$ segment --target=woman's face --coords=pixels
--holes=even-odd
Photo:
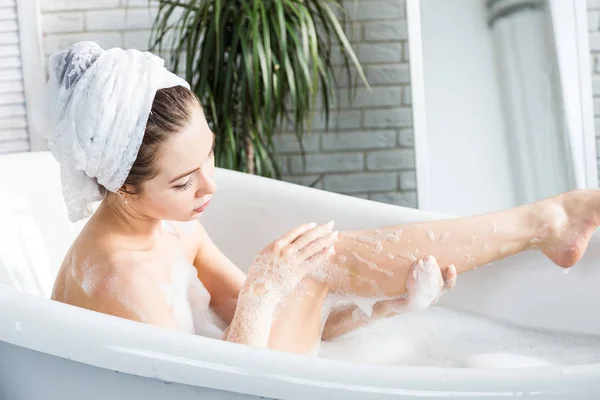
[[[150,217],[163,220],[186,221],[196,218],[205,210],[217,188],[213,180],[214,168],[214,135],[211,131],[200,107],[195,105],[188,125],[179,132],[171,136],[158,150],[157,174],[153,179],[142,182],[141,193],[135,199],[135,209],[139,212]]]

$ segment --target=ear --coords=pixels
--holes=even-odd
[[[117,194],[121,196],[127,195],[130,196],[134,193],[135,193],[135,191],[132,185],[128,184],[124,184],[121,188],[117,190]]]
[[[117,192],[117,194],[123,198],[126,197],[130,201],[136,201],[139,196],[139,189],[134,186],[130,184],[124,184]]]

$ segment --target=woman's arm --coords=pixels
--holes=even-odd
[[[329,315],[322,334],[322,340],[329,340],[362,327],[377,320],[405,313],[421,311],[436,303],[444,292],[454,287],[456,283],[457,272],[454,265],[450,265],[443,272],[438,265],[434,257],[428,257],[414,263],[411,267],[407,280],[405,295],[398,298],[380,301],[374,304],[370,315],[365,314],[359,307],[352,305],[335,310]]]
[[[224,340],[260,347],[268,347],[275,311],[282,299],[293,290],[308,272],[329,262],[337,235],[332,229],[333,223],[318,226],[314,224],[307,224],[294,228],[279,239],[267,245],[255,259],[249,270],[247,278],[216,246],[202,227],[198,226],[196,234],[198,238],[198,249],[194,264],[198,271],[198,275],[213,298],[216,308],[229,325],[224,334]]]
[[[274,319],[275,309],[278,302],[263,293],[256,293],[250,288],[241,292],[238,301],[236,309],[230,325],[224,333],[223,340],[238,343],[251,345],[256,347],[267,348]]]
[[[200,223],[195,222],[196,227],[194,235],[197,245],[197,251],[193,262],[198,272],[198,277],[211,295],[211,306],[219,316],[226,324],[230,324],[234,315],[238,301],[238,297],[246,279],[246,274],[241,270],[219,250]]]
[[[198,240],[198,249],[194,261],[194,265],[198,271],[198,276],[211,295],[211,306],[219,316],[228,326],[223,335],[223,340],[267,348],[277,302],[276,299],[243,288],[247,277],[238,267],[221,252],[211,239],[205,229],[198,222],[196,233]]]

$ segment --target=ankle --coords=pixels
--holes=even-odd
[[[532,237],[531,242],[532,247],[539,247],[549,237],[554,237],[560,234],[567,221],[568,217],[562,204],[558,198],[552,198],[531,204]]]

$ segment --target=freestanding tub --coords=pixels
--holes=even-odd
[[[55,302],[48,299],[55,274],[66,250],[83,223],[69,224],[61,194],[58,166],[49,153],[40,152],[0,156],[0,398],[12,400],[89,399],[234,399],[241,398],[322,399],[504,398],[518,396],[546,399],[600,399],[600,364],[595,364],[500,370],[427,367],[387,366],[287,354],[173,332]],[[338,229],[371,228],[441,217],[416,210],[377,203],[225,170],[217,170],[216,179],[220,189],[202,220],[215,241],[240,268],[246,268],[263,246],[293,226],[309,221],[324,222],[334,218]],[[442,299],[445,306],[482,314],[525,326],[600,335],[600,236],[596,233],[583,260],[567,276],[537,252],[524,253],[460,276],[457,287]]]

